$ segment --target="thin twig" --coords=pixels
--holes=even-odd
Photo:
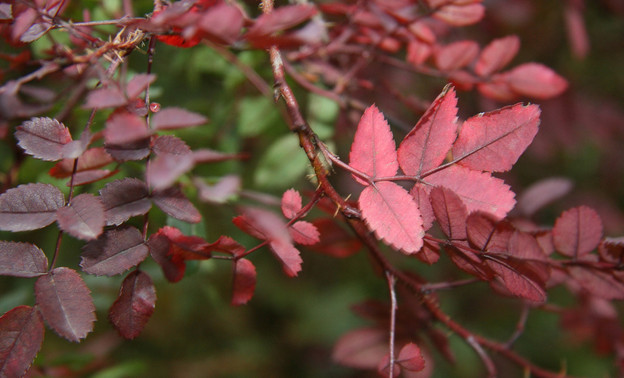
[[[389,377],[394,377],[395,353],[395,344],[396,322],[397,301],[395,287],[396,279],[390,271],[386,271],[385,274],[388,285],[391,303],[390,308],[389,342]]]

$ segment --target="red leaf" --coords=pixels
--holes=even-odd
[[[95,310],[89,290],[80,276],[76,271],[63,267],[53,269],[49,274],[39,277],[35,283],[35,290],[36,302],[45,321],[56,333],[70,341],[78,342],[92,331],[95,318]]]
[[[169,240],[165,235],[158,233],[151,235],[147,243],[152,258],[160,265],[167,280],[174,283],[179,281],[183,278],[186,266],[185,261],[179,258],[173,259],[171,255],[168,254],[170,244]]]
[[[201,221],[201,214],[179,188],[175,187],[171,187],[166,189],[153,192],[152,197],[154,204],[167,214],[174,218],[190,223],[197,223]]]
[[[142,141],[150,135],[145,119],[134,114],[124,112],[113,114],[111,117],[106,123],[106,128],[104,131],[104,137],[107,145],[122,145]]]
[[[282,212],[286,218],[290,219],[294,218],[297,214],[302,208],[302,200],[301,196],[297,190],[293,189],[289,189],[283,194],[281,202],[281,208]]]
[[[152,205],[148,196],[149,194],[147,186],[143,181],[135,178],[126,178],[108,183],[105,187],[100,190],[100,197],[105,209],[106,225],[119,225],[125,222],[131,217],[144,214],[148,212]]]
[[[464,167],[453,165],[426,177],[426,181],[433,186],[443,186],[455,192],[466,206],[468,213],[479,210],[490,213],[499,218],[503,218],[515,205],[514,194],[506,184],[500,179],[492,177],[489,173],[474,171]]]
[[[527,188],[519,197],[517,209],[524,215],[529,217],[547,204],[558,199],[568,193],[571,189],[573,185],[568,178],[553,177],[551,178],[543,179]]]
[[[16,128],[15,136],[18,141],[19,146],[23,148],[27,154],[31,155],[39,159],[47,161],[55,161],[63,158],[63,149],[65,145],[71,142],[72,138],[68,129],[60,122],[54,119],[48,118],[39,118],[35,117]]]
[[[223,44],[232,44],[237,40],[242,28],[244,24],[243,16],[237,7],[227,4],[222,3],[216,5],[203,14],[197,23],[198,28],[205,34],[205,37],[215,42]]]
[[[56,210],[65,205],[65,201],[63,193],[54,186],[49,184],[34,183],[19,186],[8,190],[0,196],[0,229],[8,231],[24,231],[33,230],[45,227],[56,220]]]
[[[386,353],[378,363],[377,366],[377,371],[382,377],[393,378],[398,377],[401,373],[401,367],[395,363],[392,370],[392,377],[390,374],[390,354]]]
[[[420,252],[421,253],[416,254],[416,258],[425,263],[431,265],[435,263],[439,260],[440,256],[440,246],[437,244],[433,244],[426,241],[423,243],[423,247]]]
[[[305,245],[311,245],[315,244],[319,242],[319,232],[313,224],[306,221],[297,221],[289,228],[289,232],[295,243]]]
[[[86,240],[91,240],[96,238],[102,233],[105,222],[104,206],[100,199],[90,194],[85,193],[77,196],[66,206],[58,209],[56,214],[58,224],[60,229],[79,239]]]
[[[489,76],[505,67],[517,55],[520,45],[520,40],[516,35],[512,35],[493,40],[483,49],[475,66],[474,71],[478,76]]]
[[[113,107],[119,107],[125,105],[128,101],[125,97],[123,93],[116,86],[112,86],[108,88],[96,89],[89,92],[87,96],[86,103],[84,107],[88,109],[99,109]]]
[[[0,275],[20,277],[35,277],[47,273],[48,261],[46,256],[42,250],[33,244],[27,243],[12,242],[0,241]]]
[[[502,172],[510,170],[513,165],[532,141],[537,132],[540,121],[540,108],[536,105],[527,105],[517,104],[470,118],[463,123],[461,130],[452,150],[454,161],[463,166],[476,170],[495,172]]]
[[[479,52],[479,46],[475,41],[465,40],[451,43],[438,49],[435,53],[435,62],[439,70],[447,72],[456,70],[465,67],[475,60]]]
[[[422,173],[439,166],[444,160],[456,137],[457,123],[457,98],[453,87],[447,87],[432,104],[414,127],[401,143],[398,149],[398,161],[404,173],[411,176],[418,176]]]
[[[198,260],[205,260],[211,258],[210,248],[211,246],[207,241],[200,237],[196,236],[186,236],[177,228],[169,226],[164,226],[157,233],[166,237],[169,241],[169,245],[167,255],[171,257],[173,261]]]
[[[423,220],[423,228],[425,231],[431,228],[435,220],[435,216],[432,208],[428,192],[422,185],[415,185],[410,191],[410,193],[413,197],[421,213]]]
[[[489,82],[478,83],[477,88],[483,95],[492,99],[502,102],[509,102],[517,98],[518,94],[512,90],[507,80],[509,74],[505,73],[503,74],[495,74],[489,78]]]
[[[256,284],[256,270],[253,264],[247,259],[242,258],[235,261],[234,267],[232,297],[231,304],[236,306],[246,304],[253,296]]]
[[[398,167],[396,147],[390,127],[376,106],[372,105],[366,109],[358,125],[355,135],[350,154],[350,166],[366,174],[372,178],[376,178],[386,176],[392,176],[396,174]],[[368,184],[366,181],[354,175],[355,180],[364,185]]]
[[[616,279],[609,273],[580,266],[571,266],[567,268],[571,275],[581,286],[585,290],[594,296],[608,300],[624,300],[624,283]]]
[[[532,301],[541,303],[546,301],[545,283],[549,276],[549,272],[546,264],[539,261],[534,261],[517,259],[509,256],[497,255],[498,256],[486,255],[488,265],[502,281],[503,286],[513,295]]]
[[[174,107],[160,109],[161,110],[153,115],[151,122],[152,128],[156,130],[169,130],[182,128],[201,125],[207,123],[207,118],[197,113],[191,112],[185,109]]]
[[[140,160],[145,158],[150,155],[150,138],[145,138],[134,142],[119,144],[108,144],[105,146],[106,152],[112,156],[115,160],[119,161]]]
[[[499,220],[495,218],[490,214],[479,212],[470,213],[466,221],[467,236],[470,242],[479,249],[483,251],[503,252],[507,251],[509,245],[509,241],[514,231],[513,227],[505,220]]]
[[[358,252],[362,247],[361,242],[335,223],[332,219],[323,218],[315,220],[313,223],[322,237],[319,242],[310,247],[314,251],[338,258],[346,258]]]
[[[465,5],[447,5],[442,7],[433,14],[434,17],[447,23],[453,26],[467,26],[478,22],[483,18],[485,11],[484,5],[478,4],[467,4]]]
[[[91,274],[111,276],[120,274],[143,261],[146,257],[148,253],[148,248],[145,244],[141,233],[137,228],[127,226],[108,230],[96,240],[87,243],[83,248],[80,265],[84,272]]]
[[[154,311],[156,299],[156,295],[155,288],[149,275],[139,270],[135,270],[126,277],[123,282],[118,297],[109,310],[109,319],[121,336],[127,339],[133,339],[140,334],[146,324]]]
[[[485,281],[489,281],[494,278],[494,274],[486,262],[482,260],[482,258],[470,251],[459,247],[458,245],[454,245],[453,247],[445,249],[454,264],[460,269]]]
[[[420,211],[413,199],[403,188],[392,182],[384,181],[366,187],[360,195],[358,202],[363,218],[371,230],[375,232],[378,238],[382,239],[395,248],[403,251],[408,254],[415,253],[422,247],[424,233]]]
[[[249,29],[246,35],[247,39],[255,39],[263,36],[267,36],[276,32],[290,28],[299,24],[315,15],[317,11],[315,7],[310,5],[291,5],[287,6],[283,6],[275,9],[269,13],[262,14]]]
[[[597,247],[602,237],[603,231],[602,220],[595,210],[586,206],[580,206],[563,212],[557,219],[554,227],[552,231],[554,244],[557,251],[564,255],[575,259],[579,259],[588,254]]]
[[[38,310],[29,306],[18,306],[5,313],[0,319],[0,376],[5,377],[21,377],[25,375],[26,371],[32,363],[41,347],[44,336],[44,324]]]
[[[545,260],[546,256],[535,237],[524,232],[514,231],[509,239],[508,250],[509,255],[525,259],[540,260]]]
[[[112,170],[114,171],[106,170],[89,170],[87,171],[79,172],[74,176],[73,185],[76,186],[86,185],[92,183],[108,178],[118,173],[118,170]],[[70,179],[66,183],[67,186],[70,186]]]
[[[231,254],[236,257],[240,256],[247,251],[242,245],[231,238],[226,236],[221,236],[218,240],[208,246],[206,249],[207,252],[216,251],[227,253]]]
[[[412,343],[407,343],[401,350],[396,360],[397,363],[403,368],[410,371],[422,371],[425,367],[425,361],[423,357],[420,348],[416,344]]]
[[[442,230],[450,239],[462,240],[466,240],[466,223],[467,211],[465,206],[459,197],[452,191],[443,187],[436,187],[431,190],[430,197],[433,211]]]
[[[148,86],[156,80],[156,75],[152,74],[137,74],[127,83],[126,90],[127,96],[131,99],[137,98]]]
[[[560,76],[551,69],[539,63],[528,63],[518,66],[509,72],[508,81],[513,91],[521,95],[539,99],[548,99],[559,95],[566,90],[568,85],[566,80]]]
[[[301,270],[301,265],[303,261],[300,256],[300,252],[290,243],[279,240],[272,240],[269,242],[269,246],[279,261],[281,262],[283,271],[290,277],[296,277]]]
[[[189,154],[178,155],[174,154],[163,154],[156,157],[151,163],[148,168],[146,175],[150,177],[150,181],[151,185],[154,189],[159,190],[170,188],[180,176],[191,170],[194,166],[194,160],[193,155],[189,153]]]
[[[362,369],[375,369],[377,364],[388,351],[387,337],[387,333],[381,329],[373,328],[361,328],[347,332],[335,343],[332,354],[332,359],[338,363],[345,366]]]
[[[103,167],[113,162],[113,158],[107,153],[103,147],[97,147],[85,151],[80,157],[78,161],[77,170],[78,173]],[[57,178],[61,178],[70,177],[73,171],[74,159],[63,159],[54,166],[49,172],[50,175]]]

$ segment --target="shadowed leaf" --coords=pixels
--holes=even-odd
[[[150,254],[155,261],[160,265],[167,280],[174,283],[179,281],[183,278],[186,266],[185,262],[181,259],[176,257],[175,259],[170,255],[168,254],[170,245],[169,239],[163,234],[156,233],[151,235],[147,243]]]
[[[105,88],[97,89],[93,90],[88,93],[86,103],[84,107],[88,109],[99,109],[111,107],[117,107],[125,105],[127,102],[127,100],[121,91],[115,86],[111,86],[110,88]]]
[[[332,219],[324,218],[313,220],[313,223],[322,237],[319,242],[308,248],[314,251],[338,258],[346,258],[356,253],[363,247],[359,240],[339,226]]]
[[[107,184],[105,187],[100,190],[100,198],[104,205],[107,225],[118,225],[124,222],[133,216],[142,215],[148,212],[152,205],[150,200],[147,185],[142,181],[135,178],[125,178],[120,180],[116,180]]]
[[[467,66],[475,60],[479,52],[479,46],[475,41],[465,40],[451,43],[438,49],[435,53],[435,62],[437,67],[442,71],[453,71]]]
[[[498,220],[490,214],[479,212],[470,213],[466,221],[467,236],[470,242],[479,249],[483,251],[502,252],[507,251],[509,245],[509,241],[513,234],[514,230],[513,226],[507,220]]]
[[[596,296],[608,300],[624,300],[624,283],[620,280],[616,279],[612,274],[598,270],[579,266],[572,266],[567,268],[573,278],[580,284],[583,289]]]
[[[114,161],[112,157],[107,153],[103,147],[96,147],[85,151],[79,158],[77,168],[77,173],[79,174],[86,171],[93,170],[106,166]],[[56,163],[54,167],[50,169],[49,174],[54,177],[60,178],[70,177],[73,171],[74,159],[64,159],[57,163]]]
[[[549,203],[558,199],[568,193],[572,188],[573,184],[568,178],[553,177],[541,180],[527,188],[519,197],[517,206],[519,211],[526,216],[530,216]]]
[[[487,264],[501,280],[502,285],[513,295],[532,301],[541,303],[546,301],[545,282],[550,277],[548,266],[543,261],[524,260],[509,256],[499,255],[496,256],[486,255],[487,259]]]
[[[60,229],[79,239],[86,240],[91,240],[96,238],[102,233],[105,222],[104,206],[100,199],[91,194],[85,193],[74,197],[68,205],[57,210],[57,221]]]
[[[127,84],[126,89],[126,93],[128,98],[133,99],[137,97],[152,83],[156,80],[156,75],[152,74],[136,74]]]
[[[41,160],[52,161],[60,160],[64,157],[63,153],[65,145],[71,142],[72,138],[68,129],[60,122],[54,119],[48,118],[39,118],[35,117],[28,121],[26,121],[16,129],[15,136],[18,141],[19,146],[23,148],[27,154],[31,155]]]
[[[377,367],[377,364],[388,351],[387,332],[380,329],[372,328],[361,328],[350,331],[341,336],[339,340],[335,343],[332,354],[332,359],[341,365],[363,369],[373,369]]]
[[[171,187],[163,190],[153,192],[152,197],[153,203],[167,214],[174,218],[190,223],[197,223],[201,221],[201,215],[199,212],[179,188],[175,187]]]
[[[207,123],[207,118],[199,114],[180,108],[170,107],[161,109],[159,112],[154,114],[151,121],[152,128],[156,130],[165,130],[176,129],[200,125]]]
[[[56,211],[60,208],[64,206],[65,202],[64,196],[61,191],[54,186],[49,184],[34,183],[19,186],[8,190],[0,196],[0,229],[10,231],[26,231],[42,228],[52,223],[56,220]]]
[[[129,274],[124,280],[120,289],[119,295],[109,310],[109,319],[121,336],[127,339],[133,339],[140,334],[146,324],[154,311],[156,299],[156,293],[155,288],[149,275],[143,271],[135,270]]]
[[[422,371],[425,367],[425,361],[423,357],[420,348],[416,344],[412,343],[407,343],[400,351],[396,361],[403,368],[410,371]]]
[[[234,262],[233,284],[231,304],[236,306],[246,304],[253,296],[256,284],[256,270],[253,264],[249,260],[242,258]]]
[[[78,273],[71,269],[63,267],[53,269],[49,274],[39,277],[35,283],[35,290],[36,302],[45,321],[56,333],[70,341],[77,342],[86,337],[88,333],[92,331],[95,318],[94,307],[89,290]]]
[[[459,197],[452,191],[443,187],[436,187],[430,191],[430,197],[433,211],[442,230],[450,239],[462,240],[466,239],[466,218],[468,214],[465,206]]]
[[[33,244],[28,243],[0,241],[0,275],[20,277],[35,277],[47,273],[48,262],[47,258],[42,250]]]
[[[38,310],[29,306],[18,306],[5,313],[0,319],[0,376],[5,377],[20,377],[24,376],[26,371],[31,365],[42,345],[44,336],[44,324]]]
[[[588,254],[597,247],[602,237],[603,231],[602,220],[595,210],[586,206],[580,206],[563,212],[557,219],[552,231],[554,244],[557,251],[564,255],[575,259],[579,259]]]
[[[143,261],[148,253],[148,248],[145,244],[140,231],[136,228],[127,226],[108,230],[97,239],[86,244],[83,248],[80,265],[84,272],[91,274],[111,276],[120,274]]]

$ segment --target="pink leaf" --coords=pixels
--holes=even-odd
[[[200,201],[221,204],[225,203],[238,194],[241,190],[241,185],[242,185],[240,176],[236,175],[226,175],[219,179],[219,181],[213,185],[206,184],[204,181],[198,178],[194,178],[193,182],[199,191],[198,196]]]
[[[360,195],[358,202],[362,215],[368,226],[375,233],[378,238],[382,239],[395,248],[409,254],[417,252],[422,247],[424,233],[421,214],[412,196],[407,193],[403,188],[392,182],[383,181],[366,187]]]
[[[0,229],[8,231],[24,231],[33,230],[45,227],[56,220],[56,211],[63,206],[65,201],[63,193],[54,186],[49,184],[34,183],[19,186],[8,190],[4,193],[0,195]]]
[[[106,145],[122,145],[142,141],[150,135],[145,119],[134,114],[124,112],[113,114],[111,117],[106,123],[106,128],[104,131],[104,136]]]
[[[287,29],[297,25],[310,18],[317,13],[316,7],[309,5],[290,5],[288,6],[282,6],[275,9],[271,13],[262,14],[249,29],[246,36],[253,39]]]
[[[42,250],[33,244],[27,243],[12,242],[0,241],[0,275],[5,275],[19,277],[35,277],[47,273],[48,259]]]
[[[336,222],[331,219],[325,218],[314,220],[313,224],[317,229],[322,237],[319,242],[309,247],[314,251],[338,258],[346,258],[358,252],[362,246],[360,241],[336,224]]]
[[[172,107],[168,108],[164,108],[153,115],[151,122],[152,128],[156,130],[169,130],[201,125],[207,123],[207,118],[202,115],[181,108]]]
[[[426,177],[426,182],[434,186],[443,186],[455,192],[466,206],[468,213],[479,210],[493,214],[498,218],[503,218],[515,205],[514,194],[506,184],[500,179],[492,177],[489,173],[474,171],[464,167],[453,165]]]
[[[171,187],[164,190],[154,191],[152,195],[152,199],[155,205],[172,217],[189,223],[197,223],[201,221],[201,214],[179,188],[175,187]]]
[[[566,90],[568,86],[567,81],[556,73],[551,69],[539,63],[525,63],[515,68],[509,72],[508,81],[513,91],[521,95],[539,99],[548,99],[559,95]]]
[[[84,272],[91,274],[111,276],[120,274],[143,261],[146,257],[149,251],[144,241],[141,233],[137,228],[127,226],[108,230],[97,239],[86,244],[83,248],[80,265]]]
[[[187,154],[180,155],[172,154],[163,154],[156,157],[149,166],[146,175],[150,176],[150,181],[153,188],[157,190],[162,190],[171,187],[180,176],[191,170],[194,166],[193,154]]]
[[[436,187],[430,191],[430,197],[433,211],[442,230],[450,239],[462,240],[466,240],[466,219],[468,214],[465,206],[459,197],[452,191],[444,187]]]
[[[253,264],[247,259],[242,258],[235,261],[234,268],[233,283],[231,304],[236,306],[246,304],[253,296],[256,285],[256,270]]]
[[[121,336],[127,339],[133,339],[140,334],[146,324],[154,311],[156,299],[156,295],[155,288],[149,275],[144,272],[139,270],[135,270],[126,277],[123,282],[118,297],[109,310],[109,319]]]
[[[125,178],[120,180],[116,180],[107,184],[105,187],[100,190],[100,197],[105,209],[106,225],[119,225],[126,221],[131,217],[144,214],[148,212],[152,205],[148,197],[148,189],[146,184],[141,180],[134,178]]]
[[[422,371],[425,367],[425,361],[423,357],[420,348],[416,344],[412,343],[407,343],[400,351],[396,361],[403,368],[410,371]]]
[[[463,166],[476,170],[495,172],[509,171],[531,142],[537,133],[540,120],[540,108],[536,105],[527,105],[517,104],[470,118],[463,123],[461,130],[452,150],[454,161]]]
[[[88,109],[99,109],[113,107],[119,107],[125,105],[128,101],[123,94],[117,87],[113,86],[107,88],[95,89],[88,93],[86,103],[84,107]]]
[[[362,369],[375,369],[377,364],[388,351],[387,337],[387,333],[381,329],[373,328],[361,328],[347,332],[335,343],[332,354],[332,359],[338,363],[345,366]]]
[[[244,21],[243,16],[237,6],[222,3],[212,6],[203,15],[198,22],[197,25],[202,32],[205,33],[205,37],[215,42],[223,44],[231,44],[236,41],[244,25]]]
[[[148,86],[156,80],[156,75],[152,74],[137,74],[127,83],[126,90],[127,96],[131,99],[137,98]]]
[[[423,228],[425,231],[431,228],[435,219],[435,215],[432,208],[428,191],[421,185],[414,185],[410,191],[410,193],[413,197],[421,213],[423,221]]]
[[[571,275],[581,286],[585,290],[594,296],[608,300],[624,300],[624,283],[620,280],[616,279],[613,275],[599,270],[591,269],[581,266],[570,266],[568,269]]]
[[[100,199],[90,194],[86,193],[79,195],[72,199],[68,205],[57,210],[57,221],[60,229],[79,239],[86,240],[91,240],[96,238],[102,233],[105,222],[104,206]]]
[[[281,208],[282,212],[286,218],[290,219],[294,218],[297,214],[302,208],[302,200],[301,196],[297,190],[293,189],[289,189],[283,194],[281,202]]]
[[[289,228],[289,232],[295,243],[305,245],[313,245],[319,242],[319,232],[313,224],[306,221],[297,221]]]
[[[283,271],[290,277],[296,277],[301,270],[301,265],[303,261],[300,256],[300,252],[290,243],[279,240],[270,240],[269,246],[279,261],[281,262]]]
[[[540,260],[544,260],[546,256],[535,237],[527,233],[518,231],[514,231],[509,240],[508,249],[509,255],[525,259]]]
[[[576,259],[581,259],[597,247],[602,237],[603,231],[602,220],[595,210],[586,206],[580,206],[563,212],[557,219],[552,232],[554,244],[557,251],[566,256]]]
[[[70,143],[72,140],[69,130],[60,122],[54,119],[48,118],[36,118],[26,121],[16,129],[15,136],[18,141],[19,146],[23,148],[27,154],[31,155],[39,159],[47,161],[55,161],[63,158],[63,150],[66,144]]]
[[[439,70],[447,72],[456,70],[465,67],[475,60],[479,52],[479,46],[476,42],[469,40],[464,40],[451,43],[438,49],[435,54],[435,62]]]
[[[484,5],[478,4],[467,4],[465,5],[447,5],[442,7],[433,14],[434,17],[447,23],[453,26],[467,26],[478,22],[483,18],[485,11]]]
[[[398,167],[396,147],[390,127],[376,106],[372,105],[366,109],[358,125],[355,135],[350,154],[350,166],[373,178],[388,176],[392,176],[396,174]],[[366,181],[354,175],[354,179],[363,185],[368,185]]]
[[[414,127],[401,143],[398,149],[398,161],[405,175],[418,176],[422,173],[439,166],[444,160],[456,137],[457,123],[457,100],[454,88],[448,86],[432,104]]]
[[[520,45],[520,39],[514,35],[501,38],[491,41],[482,51],[474,68],[475,73],[480,76],[489,76],[505,67],[517,55]]]
[[[88,333],[92,331],[95,318],[94,310],[95,310],[89,290],[80,276],[76,271],[63,267],[53,269],[49,274],[39,277],[35,283],[35,290],[36,302],[45,321],[56,333],[70,341],[77,342],[86,337]]]
[[[553,177],[551,178],[543,179],[527,188],[519,197],[518,202],[518,209],[524,216],[530,216],[543,207],[565,195],[572,189],[573,184],[568,178]]]
[[[44,324],[38,310],[29,306],[18,306],[5,313],[0,319],[0,376],[5,377],[23,377],[32,363],[41,347],[44,337]]]

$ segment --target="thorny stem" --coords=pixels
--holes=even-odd
[[[366,226],[360,219],[359,211],[349,206],[339,193],[335,189],[327,177],[328,173],[317,155],[320,142],[303,117],[300,108],[292,91],[285,79],[284,63],[279,50],[276,46],[271,46],[269,53],[276,89],[284,100],[289,117],[288,121],[290,130],[299,136],[300,143],[313,167],[319,183],[319,189],[337,205],[340,212],[345,218],[347,223],[367,248],[371,255],[384,271],[391,275],[421,300],[425,308],[430,312],[432,316],[471,345],[483,360],[490,375],[495,374],[495,370],[490,363],[491,359],[484,354],[483,347],[493,350],[518,365],[523,367],[538,377],[549,378],[561,378],[564,374],[556,373],[540,368],[511,350],[504,344],[496,342],[473,333],[451,319],[449,315],[440,309],[435,299],[424,293],[422,285],[411,277],[395,268],[384,256],[375,239]],[[273,9],[273,0],[261,0],[261,6],[264,13],[270,13]]]
[[[396,279],[394,275],[390,271],[386,271],[385,274],[388,285],[391,302],[390,307],[390,313],[389,336],[389,372],[388,376],[392,378],[394,375],[394,368],[396,356],[395,355],[395,341],[396,319],[397,303],[395,287]]]

